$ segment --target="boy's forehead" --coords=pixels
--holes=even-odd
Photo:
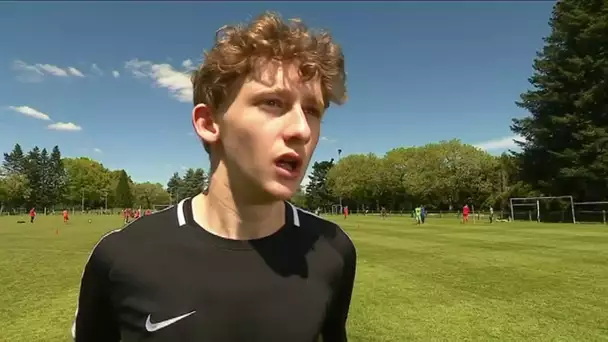
[[[254,72],[245,81],[244,86],[255,92],[271,91],[286,92],[298,92],[301,96],[318,98],[317,99],[322,102],[323,98],[320,77],[314,77],[308,80],[304,80],[300,75],[298,65],[293,63],[270,62],[258,66]]]

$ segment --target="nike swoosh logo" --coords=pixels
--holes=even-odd
[[[197,311],[192,311],[192,312],[179,316],[166,320],[160,322],[154,323],[151,322],[151,315],[148,315],[145,325],[146,330],[149,332],[153,332],[164,328],[177,322],[178,321],[183,319],[195,313]]]

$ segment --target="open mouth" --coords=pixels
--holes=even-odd
[[[276,166],[281,169],[292,175],[297,175],[300,169],[302,162],[300,157],[296,154],[285,154],[277,159]]]

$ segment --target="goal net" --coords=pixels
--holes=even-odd
[[[510,204],[511,218],[514,222],[516,220],[523,221],[550,222],[556,223],[561,222],[567,223],[568,222],[576,223],[576,217],[574,209],[574,202],[572,196],[546,196],[544,197],[510,198]]]
[[[574,210],[576,217],[576,221],[580,223],[600,223],[607,224],[608,206],[608,201],[600,201],[598,202],[575,202],[574,205],[575,210]]]
[[[342,206],[338,204],[334,204],[333,206],[332,204],[332,215],[338,215],[342,213]]]

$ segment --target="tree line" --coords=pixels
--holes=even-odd
[[[333,160],[314,163],[306,192],[298,194],[298,201],[312,209],[337,204],[341,196],[346,204],[372,207],[408,208],[415,204],[423,204],[436,208],[446,208],[467,203],[482,206],[506,207],[509,197],[572,195],[579,202],[608,201],[608,49],[608,0],[562,0],[555,4],[549,23],[551,31],[533,62],[533,74],[529,79],[531,89],[523,93],[516,105],[527,110],[530,116],[512,119],[511,130],[524,139],[518,143],[521,151],[510,151],[500,156],[494,156],[455,140],[414,147],[395,148],[382,156],[371,154],[349,155],[335,164]]]
[[[341,197],[343,206],[348,206],[352,208],[378,210],[382,207],[392,211],[409,210],[418,205],[424,205],[430,209],[453,210],[465,204],[481,207],[490,207],[498,208],[508,205],[509,198],[541,195],[538,191],[521,181],[518,177],[517,158],[506,152],[499,156],[494,156],[473,146],[464,144],[458,140],[451,140],[414,147],[403,147],[390,150],[383,157],[372,154],[352,154],[342,158],[337,164],[334,160],[317,162],[313,164],[309,182],[299,201],[309,209],[322,208],[338,204]]]
[[[110,170],[97,161],[87,157],[71,158],[62,158],[59,146],[55,146],[49,154],[47,149],[36,146],[26,153],[19,144],[15,144],[12,151],[5,153],[0,171],[0,203],[2,210],[7,211],[22,208],[54,209],[67,208],[89,209],[110,208],[148,208],[153,209],[155,205],[167,205],[199,191],[206,181],[205,172],[201,169],[188,169],[182,178],[178,173],[174,174],[166,189],[161,183],[143,182],[134,182],[125,170]]]

